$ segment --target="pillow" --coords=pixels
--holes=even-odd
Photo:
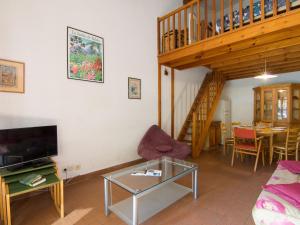
[[[299,161],[283,160],[279,162],[279,166],[280,166],[288,170],[292,173],[299,174],[300,172],[300,163]]]
[[[291,204],[295,207],[299,209],[300,209],[300,183],[293,183],[289,184],[276,184],[264,185],[263,188],[264,190],[272,193],[285,200]]]
[[[169,152],[173,150],[173,147],[170,145],[158,145],[160,146],[156,146],[156,150],[160,152]]]

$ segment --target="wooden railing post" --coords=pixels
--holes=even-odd
[[[241,0],[239,0],[239,27],[243,27],[243,1]]]
[[[160,18],[157,18],[157,50],[159,55],[161,52],[161,41],[162,37],[161,39],[160,26]]]
[[[167,30],[168,28],[167,32],[168,36],[167,34],[168,43],[168,46],[167,47],[169,52],[171,50],[170,35],[170,17],[168,17],[167,24]]]
[[[230,31],[232,31],[233,27],[233,0],[230,0],[229,13],[230,13],[229,17],[230,19]]]
[[[190,30],[189,29],[190,36],[189,34],[190,38],[189,43],[193,43],[194,41],[194,13],[193,15],[194,10],[194,6],[192,3],[190,10],[190,21],[189,28]]]
[[[250,15],[249,20],[250,18],[250,24],[254,23],[253,22],[253,15],[254,17],[253,12],[253,0],[249,0],[250,8],[249,12],[250,10]]]
[[[181,34],[182,36],[181,29],[181,11],[179,11],[178,16],[178,46],[180,49],[181,45]]]
[[[290,0],[286,0],[286,12],[290,11]]]
[[[265,1],[263,0],[261,0],[261,21],[265,19],[265,8],[264,10]]]
[[[212,30],[212,34],[213,32],[212,36],[215,36],[216,26],[216,0],[212,0],[212,27],[213,25]]]
[[[176,36],[175,29],[175,20],[176,22],[175,17],[176,13],[175,15],[174,13],[172,22],[173,30],[173,47],[172,45],[174,51],[176,48],[176,42],[178,37],[178,33]]]
[[[205,12],[204,11],[205,15],[204,28],[204,39],[208,38],[207,37],[208,31],[208,0],[205,0],[205,10],[204,8]]]
[[[163,18],[162,23],[162,51],[163,53],[166,52],[165,39],[165,21]]]
[[[221,1],[220,4],[220,10],[221,24],[221,29],[220,33],[223,33],[224,29],[224,0],[219,0]]]
[[[201,39],[201,19],[200,15],[201,17],[200,11],[201,13],[201,6],[200,8],[201,1],[199,0],[197,0],[197,40],[200,41]]]
[[[187,43],[187,8],[185,8],[184,11],[184,44],[186,47]]]
[[[273,1],[273,16],[277,15],[277,0],[273,0],[272,3]]]

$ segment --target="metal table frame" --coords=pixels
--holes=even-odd
[[[165,185],[175,181],[191,173],[192,173],[192,189],[190,189],[193,193],[194,200],[198,198],[198,167],[195,166],[180,174],[162,182],[148,189],[137,194],[132,194],[133,199],[132,204],[133,208],[132,217],[132,225],[138,225],[138,199],[143,196],[148,194],[149,193],[158,189]],[[104,212],[107,217],[110,213],[109,207],[110,207],[112,203],[110,185],[111,182],[115,184],[124,188],[122,184],[120,182],[112,181],[106,178],[104,178]]]

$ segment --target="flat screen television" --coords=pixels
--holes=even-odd
[[[0,168],[7,167],[16,166],[20,166],[23,164],[25,164],[57,155],[57,126],[43,126],[41,127],[20,128],[14,129],[10,129],[0,130]]]

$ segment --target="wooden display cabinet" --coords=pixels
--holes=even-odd
[[[290,83],[286,84],[278,84],[258,87],[254,88],[254,122],[270,122],[277,126],[287,126],[300,125],[300,84]]]

